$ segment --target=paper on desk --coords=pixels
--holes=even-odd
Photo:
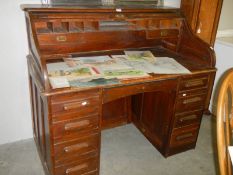
[[[233,166],[233,146],[228,146],[228,149],[231,160]]]
[[[180,64],[175,60],[173,58],[165,57],[156,57],[156,61],[153,64],[145,60],[135,61],[127,60],[125,56],[126,55],[113,55],[112,57],[116,59],[118,59],[119,62],[122,62],[127,65],[134,68],[135,69],[143,71],[147,73],[166,74],[187,74],[191,73],[189,70]]]
[[[70,87],[70,85],[66,77],[62,76],[64,77],[61,76],[59,77],[49,77],[50,83],[53,89],[57,88],[61,88]]]
[[[55,63],[48,63],[46,64],[48,73],[56,71],[69,69],[69,66],[64,62],[59,62]]]
[[[191,72],[186,68],[179,63],[175,60],[173,58],[167,57],[156,57],[156,62],[153,64],[154,68],[153,72],[155,73],[162,74],[190,74]]]
[[[82,64],[91,64],[102,63],[110,61],[112,61],[111,57],[110,57],[106,55],[107,56],[97,56],[81,57],[74,57],[73,60],[75,60],[77,63]]]

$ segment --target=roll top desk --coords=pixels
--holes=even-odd
[[[66,175],[99,174],[101,130],[129,123],[133,123],[164,157],[195,148],[203,112],[208,111],[215,73],[215,58],[214,51],[205,43],[192,33],[185,19],[180,13],[179,9],[161,7],[117,6],[88,5],[71,7],[66,6],[21,5],[25,12],[30,53],[27,57],[29,74],[32,114],[34,137],[45,172],[49,175]],[[156,56],[166,56],[171,57],[190,70],[192,74],[154,74],[147,78],[122,80],[120,84],[82,88],[66,88],[52,89],[48,77],[46,64],[59,61],[66,57],[91,56],[122,54],[124,50],[149,50]]]

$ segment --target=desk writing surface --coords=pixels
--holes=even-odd
[[[149,77],[130,79],[120,80],[119,83],[111,85],[102,85],[95,87],[75,87],[67,88],[51,89],[49,92],[45,92],[45,94],[49,95],[66,92],[81,91],[89,89],[98,88],[111,88],[121,86],[127,86],[131,85],[144,83],[168,79],[176,78],[180,76],[184,76],[181,74],[155,74],[151,73]],[[215,69],[202,64],[199,64],[174,52],[171,52],[167,50],[159,48],[150,48],[149,50],[157,57],[170,57],[174,59],[179,63],[189,70],[190,70],[192,74],[193,74],[204,72],[215,71]],[[116,50],[118,51],[93,52],[87,53],[81,53],[75,54],[77,53],[70,54],[74,57],[96,56],[107,55],[117,55],[124,54],[124,51]],[[61,58],[47,56],[50,58],[49,62],[55,62],[61,60]],[[148,50],[148,48],[143,48],[145,49],[140,49],[143,50]],[[65,54],[64,57],[66,56]]]

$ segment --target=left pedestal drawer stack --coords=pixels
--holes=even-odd
[[[101,137],[100,128],[99,124],[101,107],[100,92],[97,88],[93,90],[88,90],[79,92],[65,93],[58,95],[54,95],[49,98],[48,103],[50,103],[48,121],[50,143],[50,166],[48,174],[53,175],[76,175],[91,174],[99,175],[100,153],[100,141]],[[49,162],[45,162],[45,165]]]

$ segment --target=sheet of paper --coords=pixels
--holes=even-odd
[[[112,57],[106,56],[92,56],[88,57],[76,57],[72,59],[74,60],[79,64],[92,64],[101,63],[113,60],[110,58]]]
[[[135,69],[143,71],[147,73],[166,74],[190,74],[191,72],[186,68],[180,64],[175,60],[173,58],[165,57],[156,57],[156,59],[155,63],[151,63],[145,60],[141,60],[137,61],[127,60],[125,55],[114,55],[112,56],[114,59],[118,59],[118,62],[122,62],[127,65],[134,68]]]
[[[145,60],[150,62],[151,63],[155,63],[156,59],[152,53],[151,51],[124,51],[127,59],[132,61],[136,61]]]
[[[99,64],[95,66],[100,72],[100,73],[104,74],[104,72],[108,71],[123,70],[132,69],[132,67],[128,65],[121,61],[118,60],[120,59],[112,59],[112,61],[110,62],[105,62],[101,64]]]
[[[47,67],[47,71],[50,72],[61,70],[65,70],[70,68],[69,67],[65,62],[58,62],[56,63],[47,63],[46,65]]]
[[[162,74],[190,74],[191,72],[186,68],[179,63],[175,60],[173,58],[165,57],[156,57],[156,62],[153,64],[154,68],[153,72],[155,73]]]
[[[70,87],[70,85],[66,77],[62,76],[64,77],[49,77],[50,83],[53,89],[58,88]]]

